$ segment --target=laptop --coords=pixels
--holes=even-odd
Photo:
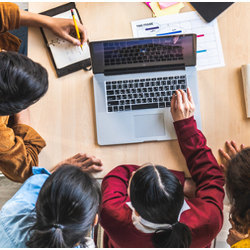
[[[200,129],[201,125],[196,68],[196,34],[180,34],[182,35],[163,36],[144,38],[137,38],[117,40],[98,41],[90,42],[90,50],[93,73],[94,94],[96,119],[97,139],[99,145],[108,145],[170,140],[177,139],[170,110],[170,103],[172,96],[177,89],[183,89],[185,92],[188,86],[191,90],[196,107],[195,116]]]

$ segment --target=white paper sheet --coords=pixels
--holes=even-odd
[[[178,34],[184,33],[185,34],[189,33],[193,33],[197,34],[197,70],[201,70],[220,67],[225,66],[223,52],[221,44],[220,36],[218,28],[217,20],[207,23],[200,17],[196,11],[191,11],[193,12],[189,12],[172,15],[165,16],[154,18],[150,18],[131,22],[134,37],[145,37]]]
[[[48,42],[48,46],[50,47],[56,66],[59,69],[86,59],[91,57],[90,56],[89,48],[87,44],[86,42],[83,46],[82,50],[80,46],[76,46],[69,42],[55,35],[54,33],[47,29],[43,29]],[[70,10],[63,13],[53,16],[56,18],[65,18],[72,19],[71,11]],[[76,15],[76,10],[74,10],[75,16],[77,21],[78,20],[79,21],[78,15]]]

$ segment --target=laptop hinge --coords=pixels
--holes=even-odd
[[[104,75],[115,75],[128,74],[134,73],[153,72],[161,71],[180,70],[185,70],[185,64],[174,64],[172,65],[151,66],[137,67],[130,68],[116,69],[104,70]]]

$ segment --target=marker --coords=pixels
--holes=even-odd
[[[201,50],[197,51],[197,53],[200,53],[207,52],[207,50]]]
[[[181,30],[180,31],[176,31],[165,33],[155,35],[157,36],[161,36],[175,34],[183,32]]]
[[[77,36],[77,37],[80,42],[81,43],[81,38],[80,35],[78,27],[76,21],[73,9],[71,9],[71,13],[73,18],[73,21],[74,23]],[[81,50],[82,48],[82,44],[81,44],[80,43]]]
[[[197,35],[197,39],[199,37],[203,37],[205,35],[203,34],[199,34],[201,35]]]

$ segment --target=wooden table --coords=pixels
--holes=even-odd
[[[46,95],[37,103],[31,107],[32,126],[43,136],[47,143],[40,155],[40,165],[49,169],[60,161],[79,152],[86,152],[103,160],[105,171],[96,175],[102,177],[117,165],[126,163],[141,164],[150,162],[163,165],[171,169],[182,170],[188,173],[186,165],[177,141],[153,142],[113,146],[99,146],[97,142],[93,93],[92,72],[79,71],[58,79],[39,29],[30,28],[29,33],[28,56],[48,69],[50,86]],[[235,3],[218,18],[218,22],[226,66],[221,68],[199,71],[198,75],[200,102],[203,132],[208,140],[208,144],[213,150],[215,155],[219,160],[218,148],[224,146],[224,142],[229,139],[250,146],[250,119],[246,119],[246,115],[240,65],[250,63],[250,14],[250,3]],[[132,37],[132,32],[130,21],[152,17],[152,13],[144,3],[83,3],[77,2],[77,7],[84,23],[87,28],[90,40],[128,38]],[[41,3],[31,2],[29,6],[29,11],[38,13],[62,4],[63,3]],[[190,4],[186,3],[181,12],[193,10]]]

